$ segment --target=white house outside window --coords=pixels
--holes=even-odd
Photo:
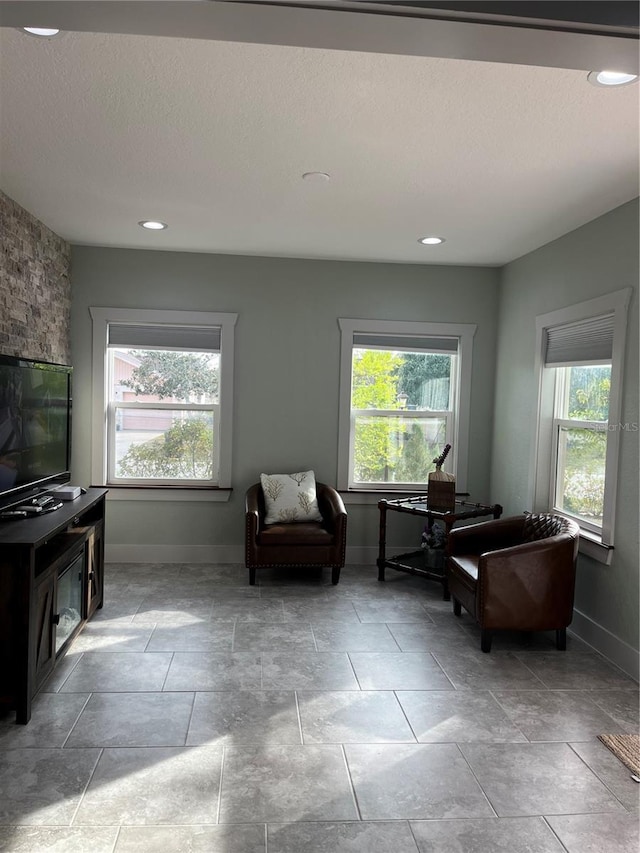
[[[604,563],[610,560],[614,537],[618,458],[620,435],[626,429],[637,429],[637,425],[620,423],[625,329],[630,290],[624,290],[538,317],[537,326],[540,385],[535,492],[535,508],[565,514],[577,521],[581,528],[582,550]]]
[[[94,404],[94,417],[98,426],[93,454],[95,481],[114,486],[225,487],[229,485],[231,449],[231,396],[234,315],[188,312],[100,309],[93,308],[91,312],[94,325],[94,387],[98,390]]]
[[[465,478],[468,429],[469,383],[472,339],[476,326],[456,326],[415,322],[361,321],[343,319],[339,321],[342,333],[339,488],[355,490],[420,490],[425,488],[429,472],[434,470],[433,459],[440,454],[446,442],[452,444],[455,450],[449,465],[460,481]]]

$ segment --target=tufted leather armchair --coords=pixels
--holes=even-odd
[[[266,509],[261,483],[254,484],[247,490],[245,504],[245,564],[249,570],[250,584],[255,585],[257,567],[332,567],[332,584],[338,584],[341,570],[345,563],[346,531],[347,514],[342,499],[336,490],[325,484],[316,481],[316,492],[320,514],[324,517],[322,522],[304,522],[265,524]]]
[[[447,576],[455,615],[460,616],[462,606],[477,620],[481,629],[481,647],[483,652],[490,652],[493,632],[497,630],[542,631],[555,629],[557,649],[566,650],[566,628],[572,620],[579,527],[575,522],[557,515],[525,513],[521,516],[510,517],[452,530],[449,535],[448,546]]]

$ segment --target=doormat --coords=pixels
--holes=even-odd
[[[626,735],[598,735],[599,740],[613,752],[619,760],[623,762],[640,782],[640,735],[624,734]]]

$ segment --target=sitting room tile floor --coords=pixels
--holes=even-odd
[[[87,853],[166,853],[188,851],[212,853],[618,853],[638,853],[639,788],[628,771],[596,738],[599,733],[638,733],[638,685],[570,634],[567,652],[556,652],[552,635],[497,635],[489,656],[479,650],[479,632],[467,615],[457,620],[434,582],[391,571],[381,584],[374,566],[346,566],[338,586],[331,586],[329,571],[295,575],[263,571],[252,588],[244,566],[108,564],[104,607],[85,628],[34,703],[31,724],[17,727],[11,714],[0,719],[0,851]]]

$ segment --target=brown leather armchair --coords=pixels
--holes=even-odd
[[[481,647],[483,652],[490,652],[493,632],[497,630],[540,631],[556,629],[556,648],[566,650],[566,628],[572,620],[579,527],[572,521],[557,515],[525,513],[521,515],[451,530],[448,541],[447,577],[455,615],[460,616],[462,606],[477,620],[481,629]]]
[[[304,522],[265,524],[266,507],[260,482],[251,486],[246,494],[245,539],[245,563],[249,571],[250,584],[255,585],[256,569],[264,567],[330,567],[332,571],[331,579],[334,585],[339,582],[340,572],[345,563],[346,531],[347,514],[341,497],[335,488],[316,481],[316,493],[322,522]]]

